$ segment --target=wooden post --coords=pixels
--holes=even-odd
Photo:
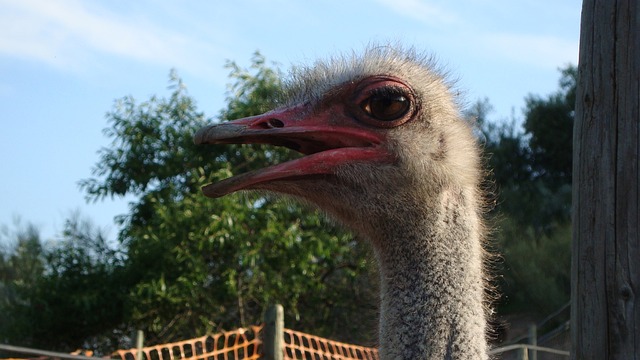
[[[528,331],[529,343],[529,344],[535,346],[531,349],[531,353],[530,360],[537,360],[537,352],[535,348],[536,345],[537,347],[537,328],[536,324],[530,324]]]
[[[136,350],[137,348],[136,355],[136,360],[144,360],[144,354],[142,348],[143,350],[144,344],[144,334],[142,330],[137,330],[136,337]]]
[[[640,119],[640,2],[633,0],[584,0],[582,12],[575,129],[574,127],[573,177],[572,303],[571,312],[572,359],[590,359],[599,360],[640,358],[640,282],[639,199]]]
[[[280,304],[269,307],[265,314],[263,333],[263,342],[264,356],[266,360],[283,360],[284,354],[283,346],[284,342],[284,311],[282,306]]]
[[[526,347],[524,347],[520,349],[519,354],[519,360],[529,360],[528,353],[528,348]]]

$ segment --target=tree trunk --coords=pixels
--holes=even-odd
[[[640,72],[640,5],[635,0],[585,0],[582,11],[576,117],[574,132],[572,283],[571,327],[572,331],[572,359],[640,359],[640,300],[639,175],[640,144],[639,140]]]

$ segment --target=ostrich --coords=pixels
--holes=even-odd
[[[380,291],[379,350],[381,359],[487,359],[485,290],[481,182],[482,173],[478,146],[469,124],[462,119],[448,81],[435,69],[433,60],[413,50],[392,46],[371,46],[360,55],[355,54],[316,62],[313,66],[294,69],[279,107],[265,114],[208,126],[198,130],[194,139],[197,144],[226,144],[237,143],[268,144],[287,147],[303,154],[301,158],[240,175],[203,187],[204,195],[215,198],[239,190],[259,190],[287,195],[318,207],[340,224],[371,243],[380,269]]]

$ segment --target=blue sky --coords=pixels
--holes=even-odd
[[[11,227],[16,216],[39,227],[45,238],[55,238],[72,212],[78,210],[115,239],[118,230],[113,223],[113,216],[127,212],[127,199],[108,199],[95,203],[87,203],[77,181],[91,176],[91,168],[98,160],[97,150],[110,144],[101,131],[108,125],[104,114],[111,109],[115,100],[129,94],[141,101],[155,94],[166,95],[169,70],[175,67],[202,110],[210,117],[216,116],[223,105],[227,80],[226,60],[234,60],[245,66],[256,49],[283,68],[340,52],[360,49],[370,42],[399,41],[434,54],[456,78],[469,103],[487,96],[495,108],[494,119],[521,118],[525,96],[532,93],[544,96],[556,90],[560,67],[577,61],[581,2],[577,0],[475,0],[459,1],[431,0],[323,0],[304,1],[286,0],[186,1],[136,0],[90,1],[68,0],[0,0],[0,170],[0,224]]]

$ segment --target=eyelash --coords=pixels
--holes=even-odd
[[[367,94],[366,98],[370,98],[376,96],[382,96],[389,97],[398,96],[402,96],[406,97],[406,93],[403,89],[399,87],[389,86],[385,86],[383,87],[375,88],[369,91]]]

